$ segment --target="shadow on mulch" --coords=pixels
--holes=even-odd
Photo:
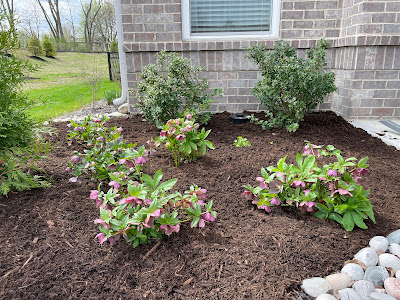
[[[98,216],[98,211],[89,196],[90,189],[95,189],[98,184],[86,179],[79,185],[68,182],[69,176],[64,170],[75,148],[68,147],[65,138],[67,130],[66,123],[53,124],[60,134],[52,139],[60,144],[40,166],[54,179],[54,187],[17,193],[0,199],[0,298],[9,299],[259,299],[308,299],[300,290],[300,284],[303,279],[315,276],[325,276],[340,270],[345,262],[367,244],[369,239],[376,235],[386,235],[400,227],[400,186],[397,181],[400,170],[400,152],[349,124],[343,119],[330,112],[321,112],[308,115],[296,133],[289,133],[282,129],[264,131],[257,125],[248,123],[237,125],[229,122],[229,113],[215,114],[206,129],[212,129],[209,138],[216,148],[194,163],[174,167],[172,155],[162,148],[151,158],[149,171],[152,175],[159,168],[163,169],[165,179],[178,178],[177,189],[183,191],[194,183],[208,190],[207,196],[214,201],[215,210],[219,213],[217,221],[200,230],[182,226],[180,232],[163,239],[155,251],[142,260],[155,243],[134,249],[121,240],[111,248],[107,245],[100,246],[94,238],[99,230],[93,222]],[[244,183],[256,184],[255,178],[260,175],[260,169],[276,163],[281,157],[288,155],[288,162],[294,162],[296,153],[302,151],[305,139],[317,145],[331,144],[342,150],[344,157],[369,157],[371,174],[364,179],[363,186],[371,190],[370,199],[374,207],[377,223],[367,222],[368,230],[357,229],[347,234],[338,224],[276,207],[270,214],[258,210],[241,196]],[[113,119],[110,124],[124,127],[124,139],[143,145],[150,137],[158,136],[158,130],[136,116],[129,119]],[[251,141],[251,147],[235,148],[232,143],[239,135]]]

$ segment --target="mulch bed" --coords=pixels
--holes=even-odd
[[[248,123],[239,125],[229,122],[229,113],[215,114],[207,127],[212,130],[209,139],[216,148],[194,163],[175,167],[170,153],[161,148],[151,159],[148,173],[152,174],[159,168],[163,169],[164,179],[179,178],[176,189],[183,191],[194,183],[208,190],[207,196],[214,201],[214,208],[219,214],[216,222],[207,224],[203,229],[190,229],[189,224],[182,226],[180,232],[164,238],[156,249],[147,255],[157,242],[134,248],[121,240],[112,247],[107,243],[101,246],[94,238],[99,231],[94,222],[99,212],[88,192],[98,186],[95,182],[84,179],[80,185],[68,182],[70,176],[64,170],[75,148],[66,146],[67,123],[53,124],[60,134],[52,139],[59,142],[58,146],[41,165],[54,182],[51,188],[14,193],[0,199],[0,298],[5,299],[302,299],[300,284],[304,278],[328,275],[341,269],[344,262],[368,244],[369,239],[376,235],[386,235],[400,227],[400,152],[348,123],[330,111],[310,114],[295,133],[289,133],[282,129],[264,131],[257,125]],[[256,185],[255,177],[260,176],[260,169],[276,163],[281,157],[288,155],[288,162],[294,162],[296,153],[302,151],[305,139],[319,145],[331,144],[342,150],[345,158],[353,156],[360,158],[368,155],[371,173],[363,180],[363,187],[371,190],[370,199],[373,205],[377,224],[367,221],[368,230],[357,229],[347,234],[336,222],[319,220],[311,216],[276,207],[268,215],[241,197],[244,184]],[[128,119],[114,119],[109,123],[124,127],[124,139],[143,145],[149,138],[158,136],[158,129],[135,116]],[[243,136],[251,142],[251,147],[237,148],[232,145],[237,136]]]

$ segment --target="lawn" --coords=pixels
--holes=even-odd
[[[118,88],[117,83],[108,81],[108,70],[107,57],[106,53],[91,53],[59,52],[55,58],[43,58],[45,61],[29,58],[32,63],[39,66],[38,70],[29,74],[29,79],[23,88],[29,98],[39,101],[40,105],[33,108],[28,111],[31,116],[40,121],[47,120],[78,109],[92,101],[91,88],[86,82],[84,74],[93,74],[99,77],[99,89],[96,96],[96,100],[103,99],[105,91]],[[27,53],[23,51],[19,51],[17,55],[26,57]]]
[[[90,197],[90,191],[98,188],[98,182],[82,177],[80,182],[69,182],[71,175],[64,170],[76,150],[83,151],[79,145],[68,146],[66,138],[68,128],[66,123],[53,124],[60,134],[50,137],[58,145],[40,165],[52,180],[53,187],[9,194],[8,198],[0,198],[0,275],[0,298],[9,299],[253,299],[311,299],[300,295],[301,280],[317,276],[323,277],[341,270],[346,260],[351,260],[358,251],[367,246],[370,239],[378,235],[387,235],[400,227],[400,186],[397,181],[400,170],[400,152],[380,140],[353,126],[330,111],[309,114],[296,132],[290,134],[284,129],[263,130],[256,124],[246,123],[237,125],[230,122],[228,113],[215,114],[205,129],[212,129],[208,138],[215,147],[198,160],[175,168],[172,155],[166,148],[160,148],[149,159],[149,167],[145,172],[153,176],[161,167],[164,174],[163,181],[177,177],[176,190],[183,191],[196,184],[207,190],[207,201],[213,200],[213,208],[218,214],[215,222],[209,223],[203,228],[190,228],[190,222],[183,223],[179,231],[152,243],[133,248],[121,237],[111,248],[108,242],[101,245],[95,237],[99,232],[99,226],[93,222],[99,217],[99,209]],[[369,198],[373,206],[376,223],[366,220],[367,230],[357,228],[347,233],[337,222],[321,220],[295,209],[276,207],[268,214],[258,209],[242,196],[245,184],[257,185],[256,177],[260,176],[260,169],[276,164],[286,154],[288,163],[294,163],[296,154],[304,149],[304,139],[316,145],[332,145],[342,150],[343,157],[369,157],[369,174],[362,179],[363,188],[371,190]],[[142,121],[141,116],[133,116],[128,119],[111,119],[108,125],[122,127],[125,140],[141,145],[160,134],[155,126]],[[251,147],[237,148],[232,144],[239,135],[251,142]],[[108,190],[105,183],[101,188]]]

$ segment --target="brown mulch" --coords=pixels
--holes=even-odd
[[[171,154],[162,148],[151,158],[149,173],[153,174],[159,167],[163,169],[165,179],[178,178],[177,189],[184,192],[192,183],[208,189],[208,199],[212,199],[218,215],[217,221],[201,229],[190,229],[188,225],[182,226],[180,232],[164,238],[159,245],[147,258],[143,259],[157,242],[134,249],[122,240],[110,248],[108,243],[100,246],[94,238],[99,229],[92,221],[98,217],[98,211],[88,192],[98,186],[95,182],[83,180],[81,185],[68,182],[69,176],[64,170],[74,148],[68,147],[65,139],[67,128],[66,123],[54,124],[60,135],[53,139],[60,143],[41,166],[53,180],[53,187],[10,194],[8,198],[0,198],[0,299],[302,299],[300,284],[304,278],[328,275],[341,269],[344,262],[368,244],[369,239],[376,235],[386,235],[400,227],[400,152],[356,128],[330,111],[310,114],[295,133],[289,133],[282,129],[264,131],[257,125],[248,123],[239,125],[231,123],[227,113],[214,115],[207,128],[212,129],[209,138],[216,148],[194,163],[174,167]],[[371,173],[364,178],[363,187],[371,190],[370,199],[373,205],[377,224],[367,221],[368,230],[357,229],[347,234],[336,222],[321,220],[276,206],[270,215],[257,209],[241,196],[244,184],[256,185],[255,177],[260,176],[260,168],[275,164],[282,157],[288,154],[288,161],[293,163],[296,153],[303,149],[305,139],[319,145],[331,144],[342,150],[344,157],[369,157]],[[124,127],[124,139],[141,144],[158,134],[158,130],[136,116],[129,119],[115,119],[109,123]],[[237,148],[232,145],[237,136],[243,136],[251,142],[251,147]]]

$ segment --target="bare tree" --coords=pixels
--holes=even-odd
[[[36,1],[39,5],[48,24],[52,33],[52,34],[56,41],[61,40],[59,39],[64,39],[64,36],[61,21],[59,6],[59,1],[57,0],[46,0],[47,3],[50,9],[51,18],[43,5],[41,0],[36,0]]]
[[[36,0],[29,0],[25,9],[21,15],[20,22],[20,24],[22,27],[30,36],[34,35],[40,38],[40,26],[42,21],[41,14],[39,8],[36,4]]]
[[[116,36],[117,32],[116,31],[116,26],[114,6],[111,1],[105,1],[99,13],[96,18],[95,23],[95,39],[100,42],[103,46],[104,50],[108,50],[112,41]]]
[[[71,25],[72,31],[72,35],[73,41],[75,44],[76,40],[76,33],[74,20],[72,15],[72,11],[71,7],[70,2],[71,1],[67,0],[69,12],[69,18],[65,18]]]
[[[97,0],[89,0],[89,2],[83,3],[81,1],[81,5],[83,17],[82,23],[83,21],[83,28],[85,40],[85,42],[88,46],[90,51],[93,50],[94,37],[95,31],[95,22],[98,15],[101,9],[102,5],[102,1],[101,0],[95,1]]]

